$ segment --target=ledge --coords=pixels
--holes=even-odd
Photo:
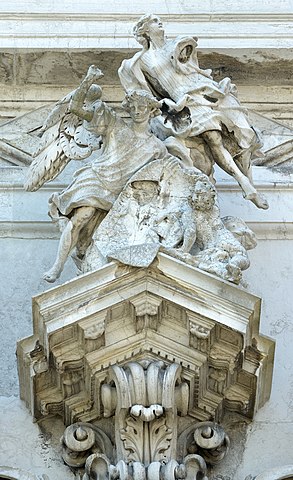
[[[32,4],[30,12],[15,8],[9,11],[0,12],[0,45],[2,49],[48,49],[52,50],[65,49],[137,49],[138,45],[132,34],[133,25],[144,12],[139,5],[131,4],[131,14],[127,11],[129,7],[119,2],[121,11],[117,13],[100,11],[92,6],[89,12],[85,6],[84,13],[79,11],[78,6],[72,6],[64,11],[58,11],[58,7],[49,7],[45,1],[43,7],[38,12]],[[180,7],[181,2],[174,2],[178,7],[170,6],[170,13],[166,12],[164,6],[151,5],[147,8],[160,15],[166,27],[166,32],[170,39],[180,35],[195,35],[199,37],[199,45],[201,49],[212,48],[221,49],[248,48],[275,48],[280,49],[292,47],[292,25],[293,19],[292,8],[286,7],[287,1],[279,10],[270,5],[267,11],[258,10],[255,4],[243,12],[243,4],[240,8],[242,13],[238,12],[234,2],[230,11],[218,10],[209,6],[200,8],[188,5],[184,8]]]

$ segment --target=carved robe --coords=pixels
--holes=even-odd
[[[105,103],[101,102],[96,106],[93,118],[90,122],[85,122],[86,128],[90,131],[94,131],[96,135],[101,135],[103,139],[103,144],[100,151],[95,152],[95,160],[75,172],[72,183],[61,193],[54,193],[49,200],[51,217],[57,219],[61,216],[68,216],[74,208],[85,206],[91,206],[105,211],[109,210],[131,176],[150,161],[164,156],[166,152],[164,144],[151,133],[147,138],[138,138],[132,128],[110,108]]]
[[[246,110],[242,107],[237,97],[236,88],[228,77],[217,83],[211,76],[211,70],[202,70],[198,64],[195,39],[191,37],[178,37],[174,40],[166,41],[162,48],[143,50],[138,53],[131,59],[123,61],[119,71],[120,80],[126,90],[138,88],[150,91],[158,98],[168,98],[188,109],[189,121],[182,117],[173,126],[170,134],[184,138],[197,136],[206,131],[217,130],[223,131],[223,125],[226,127],[228,134],[232,134],[240,150],[250,149],[255,150],[260,146],[258,137],[249,122]]]

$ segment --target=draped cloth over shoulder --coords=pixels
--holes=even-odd
[[[126,89],[142,88],[147,89],[161,99],[169,98],[178,103],[184,101],[185,106],[189,109],[190,123],[173,130],[172,135],[185,138],[197,136],[204,132],[214,130],[222,131],[225,126],[225,132],[232,135],[240,150],[258,150],[260,146],[259,139],[249,122],[246,109],[242,107],[237,97],[237,91],[235,86],[228,77],[219,82],[214,81],[211,75],[211,70],[202,70],[198,64],[196,49],[197,44],[194,37],[178,37],[174,40],[167,40],[163,46],[155,51],[143,50],[135,55],[132,59],[124,60],[119,70],[119,74],[122,85]]]

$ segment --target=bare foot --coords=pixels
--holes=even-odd
[[[249,200],[257,206],[258,208],[265,209],[265,210],[269,208],[269,205],[264,195],[263,195],[256,192],[244,196],[245,199]]]
[[[51,269],[44,273],[43,278],[46,281],[50,283],[53,283],[60,277],[61,271],[60,269],[53,266]]]

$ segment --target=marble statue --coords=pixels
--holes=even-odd
[[[251,171],[251,157],[259,155],[260,141],[255,131],[250,125],[246,111],[241,105],[237,97],[237,89],[228,77],[219,82],[213,81],[212,70],[204,70],[199,67],[196,53],[197,41],[196,37],[179,37],[174,40],[167,40],[160,19],[155,15],[145,15],[139,20],[134,28],[134,36],[143,48],[130,59],[123,61],[119,71],[120,80],[125,89],[144,89],[153,93],[163,103],[163,115],[153,122],[153,129],[160,138],[174,136],[183,142],[187,139],[192,140],[192,145],[195,149],[194,163],[207,175],[212,174],[212,162],[216,162],[223,170],[234,177],[239,184],[246,199],[252,201],[258,208],[268,209],[268,202],[253,186]],[[204,144],[205,155],[202,161],[198,146],[199,142]]]
[[[166,40],[162,24],[156,15],[144,15],[134,28],[136,38],[144,48],[132,58],[123,61],[119,71],[121,82],[126,91],[122,106],[129,115],[131,120],[123,119],[101,99],[102,88],[96,83],[104,74],[93,64],[77,89],[69,93],[55,105],[40,132],[40,144],[29,170],[25,186],[27,190],[34,191],[57,176],[72,159],[86,162],[74,174],[71,184],[62,191],[54,193],[49,200],[49,214],[62,231],[55,262],[43,279],[53,283],[60,275],[67,259],[71,254],[80,272],[84,273],[100,267],[112,260],[134,267],[149,267],[160,251],[191,265],[235,283],[241,282],[242,273],[249,265],[247,250],[256,246],[255,236],[242,220],[234,217],[221,218],[217,200],[217,192],[211,181],[212,164],[211,159],[237,180],[245,198],[252,201],[257,207],[265,209],[268,205],[264,197],[258,193],[252,183],[251,170],[251,157],[258,152],[260,144],[256,133],[249,123],[247,114],[238,100],[235,87],[228,78],[218,83],[213,80],[210,70],[202,70],[198,64],[196,54],[196,39],[189,37]],[[199,147],[200,141],[205,144],[204,164]]]
[[[176,258],[234,283],[240,283],[242,271],[248,268],[249,262],[247,254],[249,234],[254,235],[241,220],[231,217],[221,220],[216,191],[206,175],[193,168],[184,166],[180,160],[170,156],[169,158],[159,159],[148,164],[131,177],[109,213],[96,230],[93,236],[93,241],[86,254],[82,271],[88,271],[106,264],[109,259],[117,260],[125,264],[137,267],[146,267],[150,265],[160,250]],[[246,248],[242,245],[246,238]],[[238,235],[233,232],[233,226]]]
[[[19,342],[17,351],[21,394],[36,421],[58,414],[66,426],[61,442],[63,461],[79,479],[87,480],[209,480],[212,470],[227,456],[230,446],[229,434],[216,422],[235,414],[249,420],[270,396],[274,347],[273,341],[259,335],[260,299],[227,283],[240,284],[244,270],[249,267],[248,250],[256,246],[256,237],[241,218],[230,216],[221,218],[216,187],[211,176],[214,161],[237,180],[245,198],[264,210],[269,206],[252,184],[251,159],[261,145],[229,78],[215,83],[210,71],[199,68],[196,57],[196,39],[188,37],[167,41],[159,17],[146,14],[135,26],[135,36],[144,48],[132,58],[123,62],[119,72],[125,95],[122,105],[126,119],[102,100],[102,88],[97,83],[104,73],[93,64],[78,87],[56,103],[40,131],[39,145],[27,175],[25,189],[33,192],[58,176],[72,159],[82,162],[66,188],[52,194],[49,200],[49,215],[62,231],[53,267],[43,277],[48,282],[56,282],[71,254],[81,274],[92,272],[33,298],[33,335]]]
[[[50,152],[39,151],[30,169],[26,187],[28,191],[38,189],[45,181],[53,180],[55,171],[61,172],[60,166],[68,163],[67,149],[63,149],[62,134],[62,128],[67,129],[64,134],[71,137],[69,143],[77,136],[77,131],[80,125],[70,121],[67,117],[73,114],[78,118],[83,120],[83,129],[91,133],[96,145],[98,140],[102,138],[102,147],[96,151],[93,160],[75,172],[72,183],[62,192],[53,194],[49,201],[50,209],[49,213],[53,220],[58,221],[62,231],[57,257],[53,266],[43,277],[49,282],[53,282],[60,276],[67,258],[72,250],[77,247],[76,258],[81,259],[91,240],[92,234],[101,218],[101,212],[108,212],[130,177],[140,168],[149,162],[157,158],[164,157],[167,153],[166,147],[155,135],[150,132],[148,123],[150,116],[160,114],[160,104],[150,93],[139,90],[126,95],[123,105],[130,115],[132,123],[128,124],[122,119],[104,102],[100,101],[101,89],[93,84],[102,75],[100,70],[91,65],[85,78],[75,92],[71,96],[68,113],[64,115],[61,122],[49,127],[55,129],[52,143],[58,138],[58,146],[50,144]],[[49,176],[44,174],[48,163],[53,165]],[[91,94],[90,99],[86,99],[89,91]],[[91,150],[84,152],[89,156]],[[87,158],[84,153],[82,158]]]

